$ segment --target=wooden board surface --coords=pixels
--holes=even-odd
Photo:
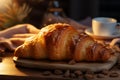
[[[19,66],[31,68],[40,69],[57,69],[68,70],[66,69],[75,70],[79,70],[77,69],[84,71],[89,70],[87,69],[94,71],[94,72],[98,72],[104,70],[104,69],[108,70],[112,68],[115,64],[117,62],[118,56],[117,58],[118,55],[117,54],[113,56],[106,62],[102,63],[97,62],[99,63],[96,62],[92,63],[93,62],[89,63],[87,62],[83,62],[77,63],[72,65],[67,63],[59,62],[44,61],[39,61],[27,59],[22,59],[15,57],[13,57],[13,59],[16,65]]]

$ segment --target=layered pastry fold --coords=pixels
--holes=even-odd
[[[99,43],[97,43],[94,39],[83,33],[80,33],[70,25],[69,24],[59,23],[55,23],[57,24],[52,24],[47,26],[43,28],[42,28],[38,34],[27,39],[26,40],[21,46],[17,47],[14,53],[14,57],[15,56],[23,58],[40,59],[46,59],[58,61],[65,60],[69,60],[74,59],[76,61],[107,61],[111,56],[112,50]]]

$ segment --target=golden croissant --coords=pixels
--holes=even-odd
[[[69,60],[74,59],[76,61],[106,61],[111,57],[111,53],[112,53],[111,49],[107,48],[101,44],[94,41],[94,39],[85,34],[81,33],[80,33],[70,25],[63,23],[55,23],[57,24],[52,24],[45,27],[41,29],[39,33],[38,34],[27,39],[26,40],[21,46],[17,47],[14,53],[14,57],[15,56],[23,58],[40,59],[46,59],[58,61],[63,60]]]

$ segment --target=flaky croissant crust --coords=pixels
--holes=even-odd
[[[63,60],[67,60],[74,59],[76,61],[107,61],[111,56],[111,49],[109,49],[104,46],[103,45],[96,42],[90,37],[88,35],[81,33],[80,33],[70,25],[62,23],[55,23],[57,24],[52,24],[47,26],[43,28],[42,28],[38,34],[27,39],[26,40],[23,45],[20,46],[15,50],[14,55],[18,57],[26,58],[41,59],[48,59],[58,61]]]

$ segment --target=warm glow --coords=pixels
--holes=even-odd
[[[8,4],[13,0],[0,0],[0,12],[3,11],[5,11],[5,7],[7,3]]]
[[[16,67],[12,59],[12,57],[8,58],[3,58],[3,60],[0,64],[0,74],[4,75],[8,75],[6,74],[11,75],[16,75],[17,72],[17,75],[24,75],[24,76],[28,74],[26,74],[23,72],[22,72],[17,68]]]

